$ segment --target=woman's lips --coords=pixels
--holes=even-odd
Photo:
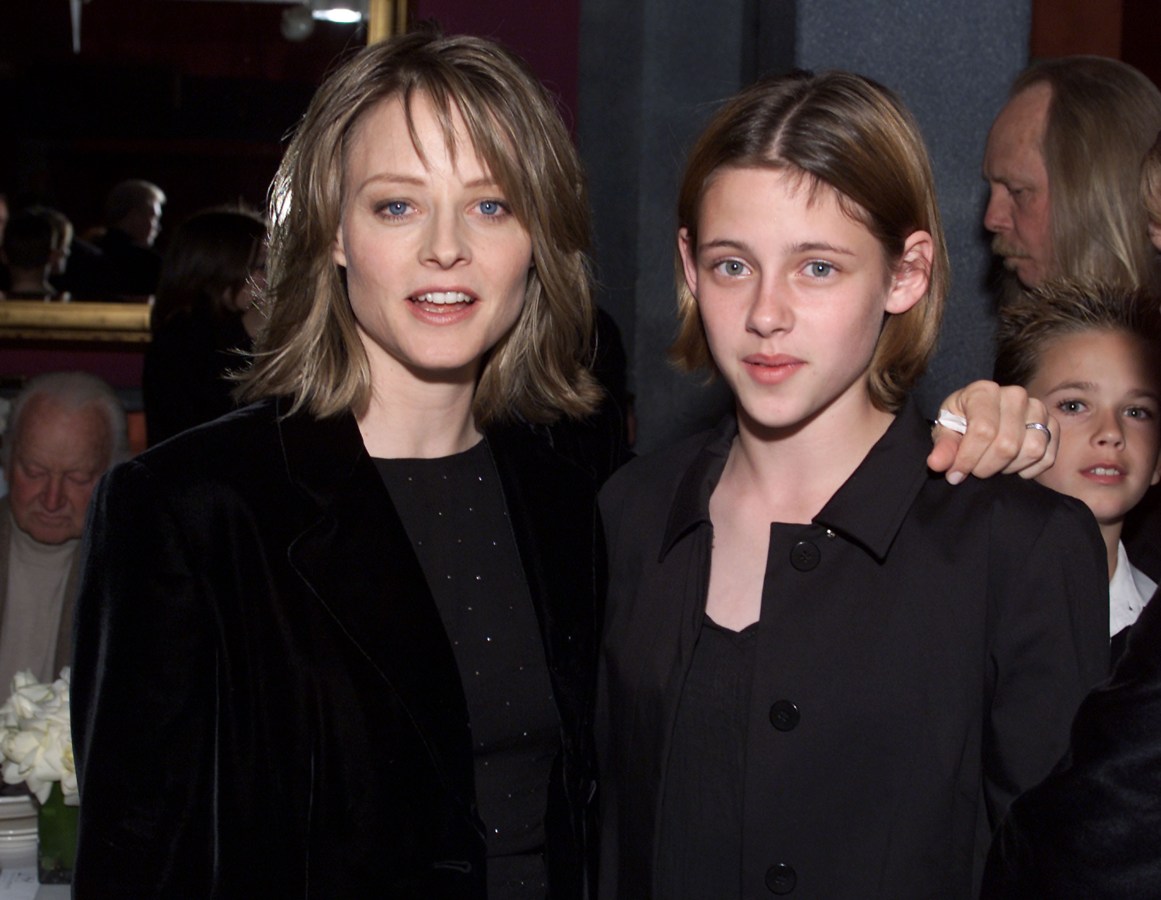
[[[430,324],[455,324],[471,314],[477,299],[475,295],[459,290],[429,290],[414,293],[407,298],[415,315],[421,320]]]

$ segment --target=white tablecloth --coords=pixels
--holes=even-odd
[[[71,896],[71,885],[38,885],[36,868],[19,868],[17,869],[5,869],[0,872],[0,900],[68,900]]]

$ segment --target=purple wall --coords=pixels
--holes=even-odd
[[[445,33],[467,33],[494,39],[523,57],[542,81],[561,99],[562,113],[575,134],[577,117],[580,0],[411,0],[410,11],[413,21],[430,20],[437,22]]]

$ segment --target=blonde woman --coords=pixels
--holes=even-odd
[[[360,52],[322,85],[286,155],[272,191],[268,310],[241,396],[253,405],[152,450],[111,474],[96,498],[80,609],[73,691],[77,761],[83,799],[76,896],[574,898],[584,890],[593,784],[589,715],[600,574],[594,547],[595,479],[557,454],[533,427],[591,412],[599,392],[585,367],[591,315],[586,263],[587,209],[577,157],[549,97],[516,59],[487,40],[412,35]]]

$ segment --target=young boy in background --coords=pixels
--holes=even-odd
[[[1110,630],[1114,663],[1119,656],[1129,629],[1155,591],[1156,583],[1132,564],[1120,539],[1126,516],[1161,478],[1161,308],[1156,297],[1106,285],[1058,281],[1027,292],[1000,312],[995,379],[1001,384],[1020,384],[1046,405],[1060,423],[1060,445],[1055,464],[1037,478],[1040,483],[1086,502],[1097,519],[1107,549],[1110,584]]]

